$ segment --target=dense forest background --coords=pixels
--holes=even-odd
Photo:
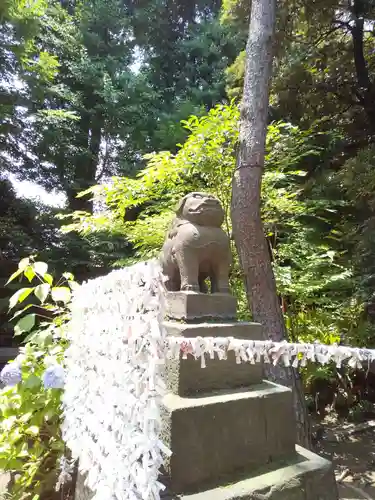
[[[227,209],[230,203],[230,185],[237,143],[238,103],[241,98],[250,3],[242,0],[189,1],[185,0],[7,0],[0,7],[0,344],[9,346],[13,329],[7,320],[7,301],[17,284],[5,288],[5,282],[21,258],[35,253],[58,273],[68,269],[81,281],[109,272],[111,268],[157,253],[178,197],[193,188],[207,189],[217,194]],[[263,193],[263,219],[289,336],[293,339],[375,347],[375,35],[375,0],[279,0],[277,30]],[[306,385],[322,380],[335,387],[333,394],[355,399],[355,382],[339,382],[333,367],[319,367],[305,377]],[[16,195],[20,181],[29,181],[64,199],[64,207],[47,205],[44,200]],[[239,298],[241,315],[248,316],[241,284],[241,273],[236,261],[232,273],[232,285]],[[229,216],[226,228],[231,231]]]

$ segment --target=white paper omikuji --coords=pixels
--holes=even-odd
[[[191,356],[200,361],[203,369],[206,365],[206,360],[215,358],[222,359],[227,359],[227,353],[233,350],[237,363],[247,362],[251,364],[262,361],[266,363],[279,364],[296,367],[305,366],[308,361],[318,363],[323,365],[332,362],[339,368],[343,362],[347,363],[350,367],[359,369],[368,367],[368,364],[375,360],[375,349],[355,348],[349,346],[299,343],[264,341],[256,341],[237,339],[230,337],[226,338],[200,337],[195,338],[169,337],[165,341],[165,354],[167,358],[178,358],[181,351],[183,359]]]
[[[63,437],[74,458],[78,460],[80,473],[87,473],[86,484],[94,493],[94,500],[159,500],[163,487],[157,480],[163,457],[170,455],[170,451],[160,440],[160,404],[166,388],[163,378],[163,366],[166,358],[194,356],[204,369],[208,360],[216,358],[225,362],[230,351],[234,352],[237,363],[253,363],[262,362],[296,367],[304,366],[309,362],[324,364],[334,362],[338,367],[344,362],[356,369],[375,361],[375,350],[352,348],[347,346],[244,340],[232,338],[199,337],[195,338],[167,337],[162,326],[165,295],[160,266],[156,261],[147,261],[112,273],[84,284],[76,291],[72,305],[72,318],[69,335],[70,345],[66,353],[66,375],[63,402],[64,421],[62,427]]]
[[[85,283],[76,291],[72,305],[72,320],[69,333],[70,345],[66,353],[66,376],[63,400],[64,422],[62,428],[64,438],[79,466],[81,473],[87,474],[86,483],[98,500],[158,499],[160,490],[164,487],[158,482],[159,469],[163,462],[163,457],[170,452],[160,441],[160,400],[165,388],[162,378],[165,338],[160,326],[163,315],[163,281],[157,261],[150,261],[112,272],[106,276]]]

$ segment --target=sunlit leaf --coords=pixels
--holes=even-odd
[[[62,302],[65,304],[69,302],[71,298],[71,292],[69,288],[67,287],[53,287],[51,291],[52,299],[56,302]]]
[[[48,345],[52,342],[53,338],[52,333],[48,328],[45,328],[31,333],[25,338],[24,343],[32,342],[40,346],[44,346]]]
[[[30,258],[26,257],[28,258],[25,258],[21,259],[18,265],[18,269],[21,271],[25,270],[26,268],[30,263]]]
[[[22,334],[22,333],[30,331],[34,326],[35,324],[35,314],[28,314],[22,318],[18,321],[14,328],[14,335],[17,336]]]
[[[27,379],[23,381],[23,386],[26,388],[31,389],[40,386],[41,382],[40,378],[34,374],[31,374]]]
[[[41,429],[37,426],[31,426],[25,430],[26,434],[29,434],[35,436],[39,434],[40,430]]]
[[[35,307],[34,304],[29,304],[26,306],[21,310],[16,312],[10,319],[10,321],[14,320],[15,319],[21,315],[25,313],[25,311],[29,309],[30,308]]]
[[[21,269],[19,269],[13,273],[10,277],[6,283],[6,285],[7,285],[17,277],[21,275],[23,272],[23,270]]]
[[[78,289],[79,288],[79,284],[77,282],[73,281],[68,281],[68,284],[71,290],[73,291]]]
[[[24,276],[29,280],[27,281],[31,282],[35,276],[35,273],[32,266],[27,266],[25,270],[24,271]]]
[[[16,304],[21,302],[27,298],[33,291],[35,287],[30,287],[28,288],[22,288],[15,292],[9,300],[9,309],[12,309]]]
[[[44,303],[49,293],[50,289],[50,285],[48,283],[44,283],[37,286],[34,291],[35,296],[39,299],[41,303]]]
[[[53,279],[52,275],[51,275],[47,273],[46,273],[43,275],[43,278],[51,287],[53,283]]]
[[[42,277],[47,273],[48,268],[48,264],[40,261],[34,263],[33,266],[34,271]]]

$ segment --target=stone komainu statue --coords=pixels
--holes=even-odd
[[[205,281],[209,277],[211,285],[211,293],[229,293],[229,268],[231,261],[230,241],[227,235],[221,227],[224,220],[224,211],[219,201],[214,196],[204,193],[194,192],[187,195],[180,201],[176,213],[176,217],[173,221],[162,250],[161,261],[163,273],[166,277],[166,287],[168,291],[177,291],[181,290],[208,293]]]

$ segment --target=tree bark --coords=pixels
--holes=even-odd
[[[103,119],[99,113],[90,119],[88,118],[82,120],[82,136],[80,140],[79,146],[81,150],[81,157],[77,156],[74,173],[73,182],[67,187],[67,196],[70,211],[85,211],[93,214],[93,202],[89,197],[77,198],[79,193],[93,186],[96,182],[96,177],[100,153],[100,148],[102,137]]]
[[[241,108],[239,146],[236,169],[233,177],[232,190],[232,213],[233,233],[242,268],[244,273],[247,298],[254,320],[263,324],[265,337],[278,341],[287,337],[282,313],[277,294],[275,281],[262,223],[260,210],[261,202],[261,185],[264,160],[269,100],[269,87],[272,69],[276,0],[252,0],[249,34],[246,52],[246,63],[243,96]],[[293,389],[297,421],[297,440],[299,444],[310,447],[309,422],[301,383],[296,371],[290,368],[266,366],[266,377]]]
[[[375,129],[375,108],[374,103],[375,91],[373,83],[370,78],[369,71],[364,52],[364,19],[355,7],[360,2],[356,1],[352,13],[353,24],[349,29],[352,35],[354,63],[356,72],[357,82],[356,96],[363,107],[368,119],[370,126],[374,132]]]

